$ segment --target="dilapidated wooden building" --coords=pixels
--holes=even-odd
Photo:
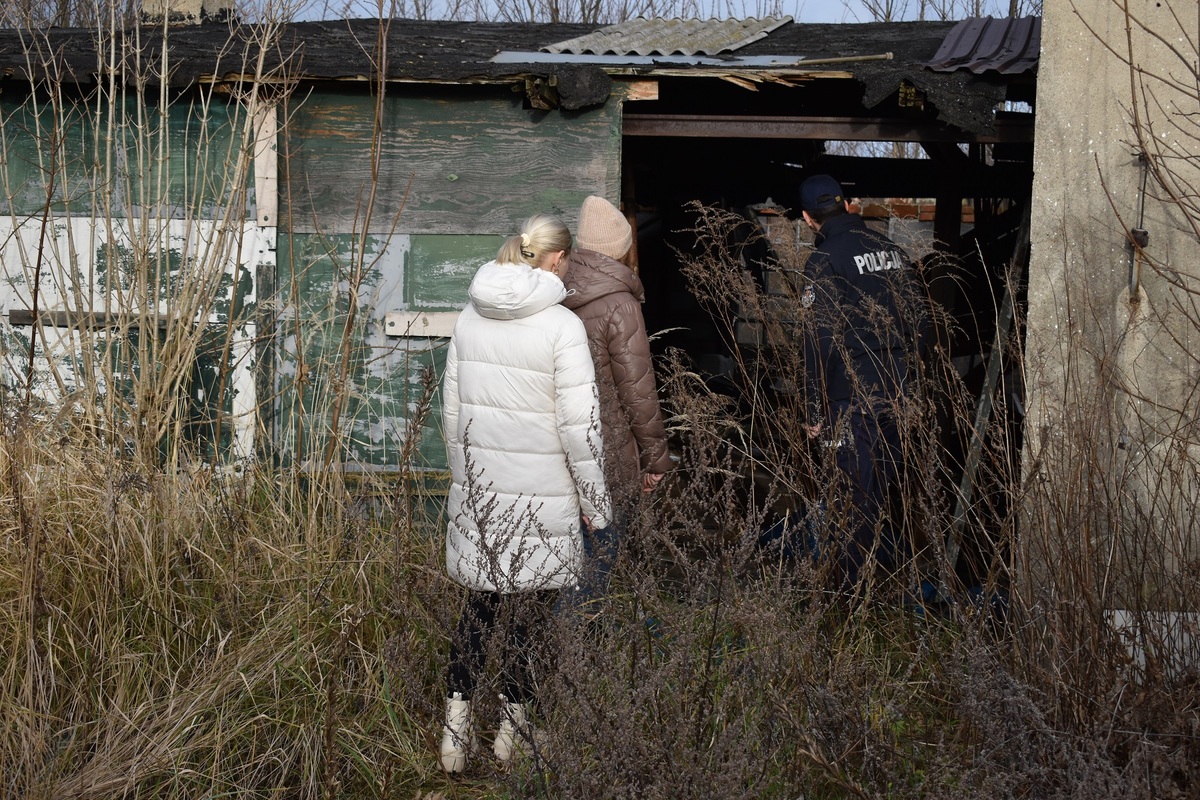
[[[989,253],[948,302],[995,311],[999,271],[1013,254],[1032,186],[1033,110],[1040,19],[811,26],[787,19],[630,22],[604,29],[581,25],[351,20],[276,25],[215,23],[108,31],[0,31],[0,212],[0,300],[5,392],[59,406],[105,364],[108,383],[92,401],[125,407],[132,424],[150,424],[145,411],[157,403],[188,402],[191,416],[162,435],[244,458],[256,453],[287,464],[332,463],[369,471],[444,466],[436,412],[426,417],[419,453],[404,449],[426,386],[473,272],[528,213],[550,210],[573,224],[581,200],[594,193],[619,202],[638,229],[637,248],[651,329],[683,329],[663,338],[705,360],[710,343],[673,258],[688,202],[785,209],[803,175],[829,171],[861,198],[926,198],[936,209],[934,232],[942,250]],[[879,142],[891,147],[838,156],[832,142]],[[967,359],[989,347],[988,322],[963,348]],[[915,143],[927,158],[896,158],[894,143]],[[135,380],[153,368],[167,377],[159,383]]]

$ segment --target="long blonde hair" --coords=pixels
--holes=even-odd
[[[535,214],[524,221],[520,229],[520,233],[507,238],[500,249],[496,258],[497,263],[516,264],[526,264],[536,268],[543,255],[559,251],[570,252],[572,241],[571,233],[563,221],[555,216],[547,214]]]

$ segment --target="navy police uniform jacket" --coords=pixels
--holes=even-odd
[[[832,418],[831,408],[857,402],[873,404],[903,395],[907,391],[910,369],[915,366],[925,325],[913,264],[899,247],[887,237],[868,228],[858,214],[845,214],[828,219],[817,233],[816,248],[805,265],[806,286],[802,298],[808,317],[804,345],[807,398],[813,422]]]

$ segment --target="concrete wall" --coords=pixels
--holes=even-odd
[[[1196,606],[1197,570],[1190,564],[1200,551],[1200,527],[1195,523],[1200,452],[1200,293],[1200,165],[1200,121],[1197,117],[1197,3],[1160,0],[1129,0],[1127,18],[1121,0],[1056,0],[1045,5],[1038,83],[1035,177],[1026,359],[1028,395],[1025,465],[1030,509],[1023,532],[1026,599],[1044,609],[1085,602],[1088,608],[1138,608],[1167,612]],[[1145,248],[1132,246],[1129,231],[1138,227],[1149,233]]]

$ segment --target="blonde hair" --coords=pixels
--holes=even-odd
[[[508,237],[500,249],[496,259],[498,263],[517,264],[525,264],[535,267],[544,255],[559,251],[570,252],[572,242],[571,233],[563,221],[556,216],[545,214],[535,214],[524,221],[518,234]]]

